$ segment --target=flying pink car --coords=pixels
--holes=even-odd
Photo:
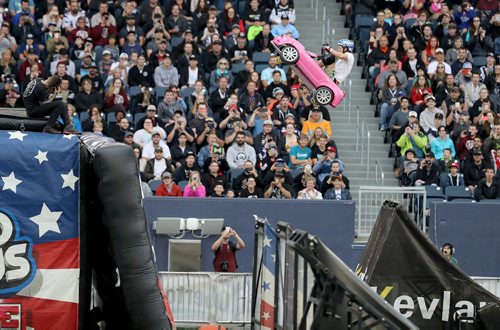
[[[313,96],[317,103],[324,105],[330,105],[334,107],[338,106],[345,96],[345,93],[332,80],[314,60],[318,55],[308,52],[300,42],[286,35],[282,35],[274,38],[271,42],[274,46],[279,54],[283,63],[293,65],[294,70],[309,88],[314,91]]]

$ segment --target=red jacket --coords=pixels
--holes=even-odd
[[[98,25],[91,29],[90,34],[90,35],[93,39],[93,42],[94,46],[104,46],[108,44],[109,36],[112,35],[118,35],[118,32],[115,26],[110,25],[109,27],[104,27],[100,25]]]
[[[115,96],[114,94],[112,95],[106,95],[105,100],[105,107],[108,109],[119,103],[115,103]],[[124,92],[119,93],[119,95],[123,97],[123,103],[121,103],[127,111],[128,110],[129,104],[129,100],[128,95]]]
[[[417,101],[424,101],[423,96],[424,93],[429,93],[427,94],[433,95],[432,89],[429,87],[425,88],[422,90],[420,90],[417,86],[413,86],[410,92],[411,100],[412,104],[415,105]]]
[[[26,60],[20,65],[18,75],[18,81],[21,85],[22,84],[24,83],[25,79],[29,79],[31,71],[31,65],[28,60]],[[39,77],[44,77],[44,68],[43,64],[39,61],[38,60]]]
[[[160,196],[177,197],[181,197],[183,196],[181,190],[179,186],[174,183],[172,186],[172,190],[169,192],[164,184],[159,185],[155,193],[155,196]]]

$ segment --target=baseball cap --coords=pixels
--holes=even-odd
[[[157,147],[155,147],[154,152],[163,152],[163,148],[159,146]],[[160,133],[156,132],[154,133],[153,134],[153,135],[158,134]]]
[[[402,90],[398,92],[397,97],[400,97],[407,96],[405,91],[402,91]]]
[[[188,28],[189,29],[186,29],[184,33],[187,34],[192,34],[193,33],[192,30]]]
[[[460,115],[469,116],[470,115],[468,111],[462,111],[460,114]]]
[[[273,90],[272,94],[274,95],[272,96],[275,96],[280,93],[283,94],[284,94],[284,90],[280,87],[275,87]]]
[[[192,151],[188,151],[186,154],[186,159],[188,156],[192,156],[195,157],[195,153]]]
[[[410,148],[405,151],[405,155],[406,157],[409,152],[410,152],[414,154],[415,156],[415,152],[414,149]]]
[[[326,151],[335,152],[336,154],[336,150],[334,146],[328,146],[326,149]]]
[[[286,14],[285,14],[281,16],[281,19],[284,20],[289,20],[289,16]]]
[[[26,39],[34,39],[34,38],[33,34],[27,34]]]
[[[426,99],[426,102],[430,101],[428,100],[433,100],[435,103],[436,100],[434,96],[433,95],[429,95]]]
[[[273,120],[268,120],[270,119],[266,120],[263,122],[263,125],[269,125],[274,126],[273,122],[271,121]]]
[[[415,117],[418,117],[418,115],[416,111],[410,111],[409,113],[409,117],[413,117],[411,116]]]
[[[127,53],[121,53],[119,57],[121,58],[125,58],[128,59],[128,57],[129,57]]]
[[[444,55],[444,50],[441,48],[437,48],[436,51],[436,53],[443,53]]]
[[[452,162],[447,166],[451,169],[453,167],[454,167],[458,169],[459,167],[459,166],[458,162],[454,161]]]
[[[194,54],[190,56],[189,59],[190,60],[198,60],[196,56],[196,54],[195,56]]]
[[[136,19],[135,15],[128,15],[127,17],[127,21],[129,19]]]
[[[458,92],[459,94],[460,90],[459,87],[456,86],[451,88],[451,92]]]
[[[428,152],[426,155],[427,158],[434,158],[435,156],[433,152],[431,151],[432,152]]]
[[[157,28],[156,27],[155,32],[163,32],[163,29],[161,28]]]
[[[87,37],[85,40],[85,42],[88,42],[93,43],[93,39],[91,37]]]
[[[131,132],[126,132],[124,136],[127,137],[135,135]]]
[[[434,117],[436,119],[444,119],[444,117],[442,113],[436,113]]]
[[[285,115],[285,118],[290,117],[295,118],[295,115],[293,113],[289,113]]]
[[[472,65],[470,62],[466,62],[464,63],[462,68],[465,69],[472,69],[473,66]]]
[[[172,178],[172,174],[169,172],[165,172],[162,174],[162,178]]]
[[[239,24],[233,24],[232,29],[238,28],[239,30],[240,28]]]
[[[104,50],[102,54],[103,56],[106,55],[111,55],[111,52],[108,50]]]
[[[240,32],[238,35],[238,38],[246,38],[246,36],[244,32]]]
[[[482,152],[479,150],[475,150],[473,153],[473,155],[482,155]]]
[[[97,64],[94,62],[92,62],[89,66],[89,68],[98,68]]]
[[[161,136],[160,131],[156,130],[153,130],[152,136],[159,135]],[[156,152],[156,147],[155,150]],[[159,148],[158,146],[157,148]]]
[[[154,105],[150,105],[147,107],[147,111],[156,111],[156,106]]]

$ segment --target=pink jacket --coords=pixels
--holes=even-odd
[[[206,190],[204,186],[203,185],[199,185],[196,190],[193,190],[192,187],[188,186],[187,185],[184,189],[183,196],[186,197],[206,197]]]

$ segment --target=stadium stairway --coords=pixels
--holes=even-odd
[[[384,133],[379,131],[378,126],[379,118],[374,117],[375,105],[370,105],[370,99],[371,93],[365,91],[366,79],[361,78],[362,68],[355,65],[352,70],[350,77],[352,82],[351,91],[341,105],[335,109],[331,108],[333,138],[339,150],[339,156],[346,166],[345,175],[350,179],[350,188],[353,200],[358,200],[359,186],[376,186],[382,184],[379,173],[379,181],[375,177],[375,160],[379,163],[384,175],[383,185],[390,187],[399,185],[393,174],[393,159],[388,157],[389,145],[384,143]],[[345,16],[340,15],[341,3],[334,0],[314,0],[311,9],[311,0],[295,1],[296,15],[297,19],[295,24],[301,36],[300,41],[308,50],[318,53],[323,43],[323,2],[326,6],[326,19],[330,18],[330,29],[334,29],[335,33],[330,35],[330,43],[333,47],[338,40],[349,37],[349,29],[344,27]],[[367,165],[365,148],[364,164],[361,160],[361,139],[359,140],[358,151],[356,151],[356,138],[359,126],[360,131],[363,119],[371,135],[370,142],[370,164]],[[319,1],[318,12],[318,19],[316,19],[316,1]],[[348,92],[349,86],[348,81],[342,88]],[[359,106],[359,121],[357,121],[357,110]],[[367,166],[369,166],[368,177],[367,176]],[[356,61],[359,54],[355,54]],[[350,122],[349,119],[349,107],[350,109]],[[366,136],[366,131],[362,133]]]

